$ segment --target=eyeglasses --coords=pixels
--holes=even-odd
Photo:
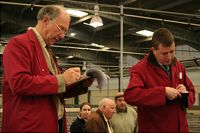
[[[59,32],[65,35],[67,34],[67,31],[60,27],[56,22],[52,21],[50,22],[53,22],[55,24]]]

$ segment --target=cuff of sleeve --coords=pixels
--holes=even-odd
[[[58,94],[63,93],[66,91],[65,82],[64,77],[60,74],[61,75],[56,75],[56,77],[58,81]]]

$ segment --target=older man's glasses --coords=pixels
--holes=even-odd
[[[67,34],[67,31],[60,27],[56,22],[52,21],[56,26],[59,32],[65,35]]]

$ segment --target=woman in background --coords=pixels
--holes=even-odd
[[[70,127],[70,132],[73,133],[83,133],[84,131],[84,126],[86,122],[89,117],[89,113],[90,114],[92,109],[91,105],[87,102],[83,102],[80,106],[80,113],[77,117],[75,121],[74,121]]]

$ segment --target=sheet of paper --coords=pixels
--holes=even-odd
[[[100,90],[107,86],[108,81],[107,81],[109,77],[102,71],[98,69],[94,68],[90,68],[86,70],[82,78],[74,82],[67,85],[66,87],[74,86],[79,85],[87,80],[91,78],[96,78],[98,85],[98,87]]]

